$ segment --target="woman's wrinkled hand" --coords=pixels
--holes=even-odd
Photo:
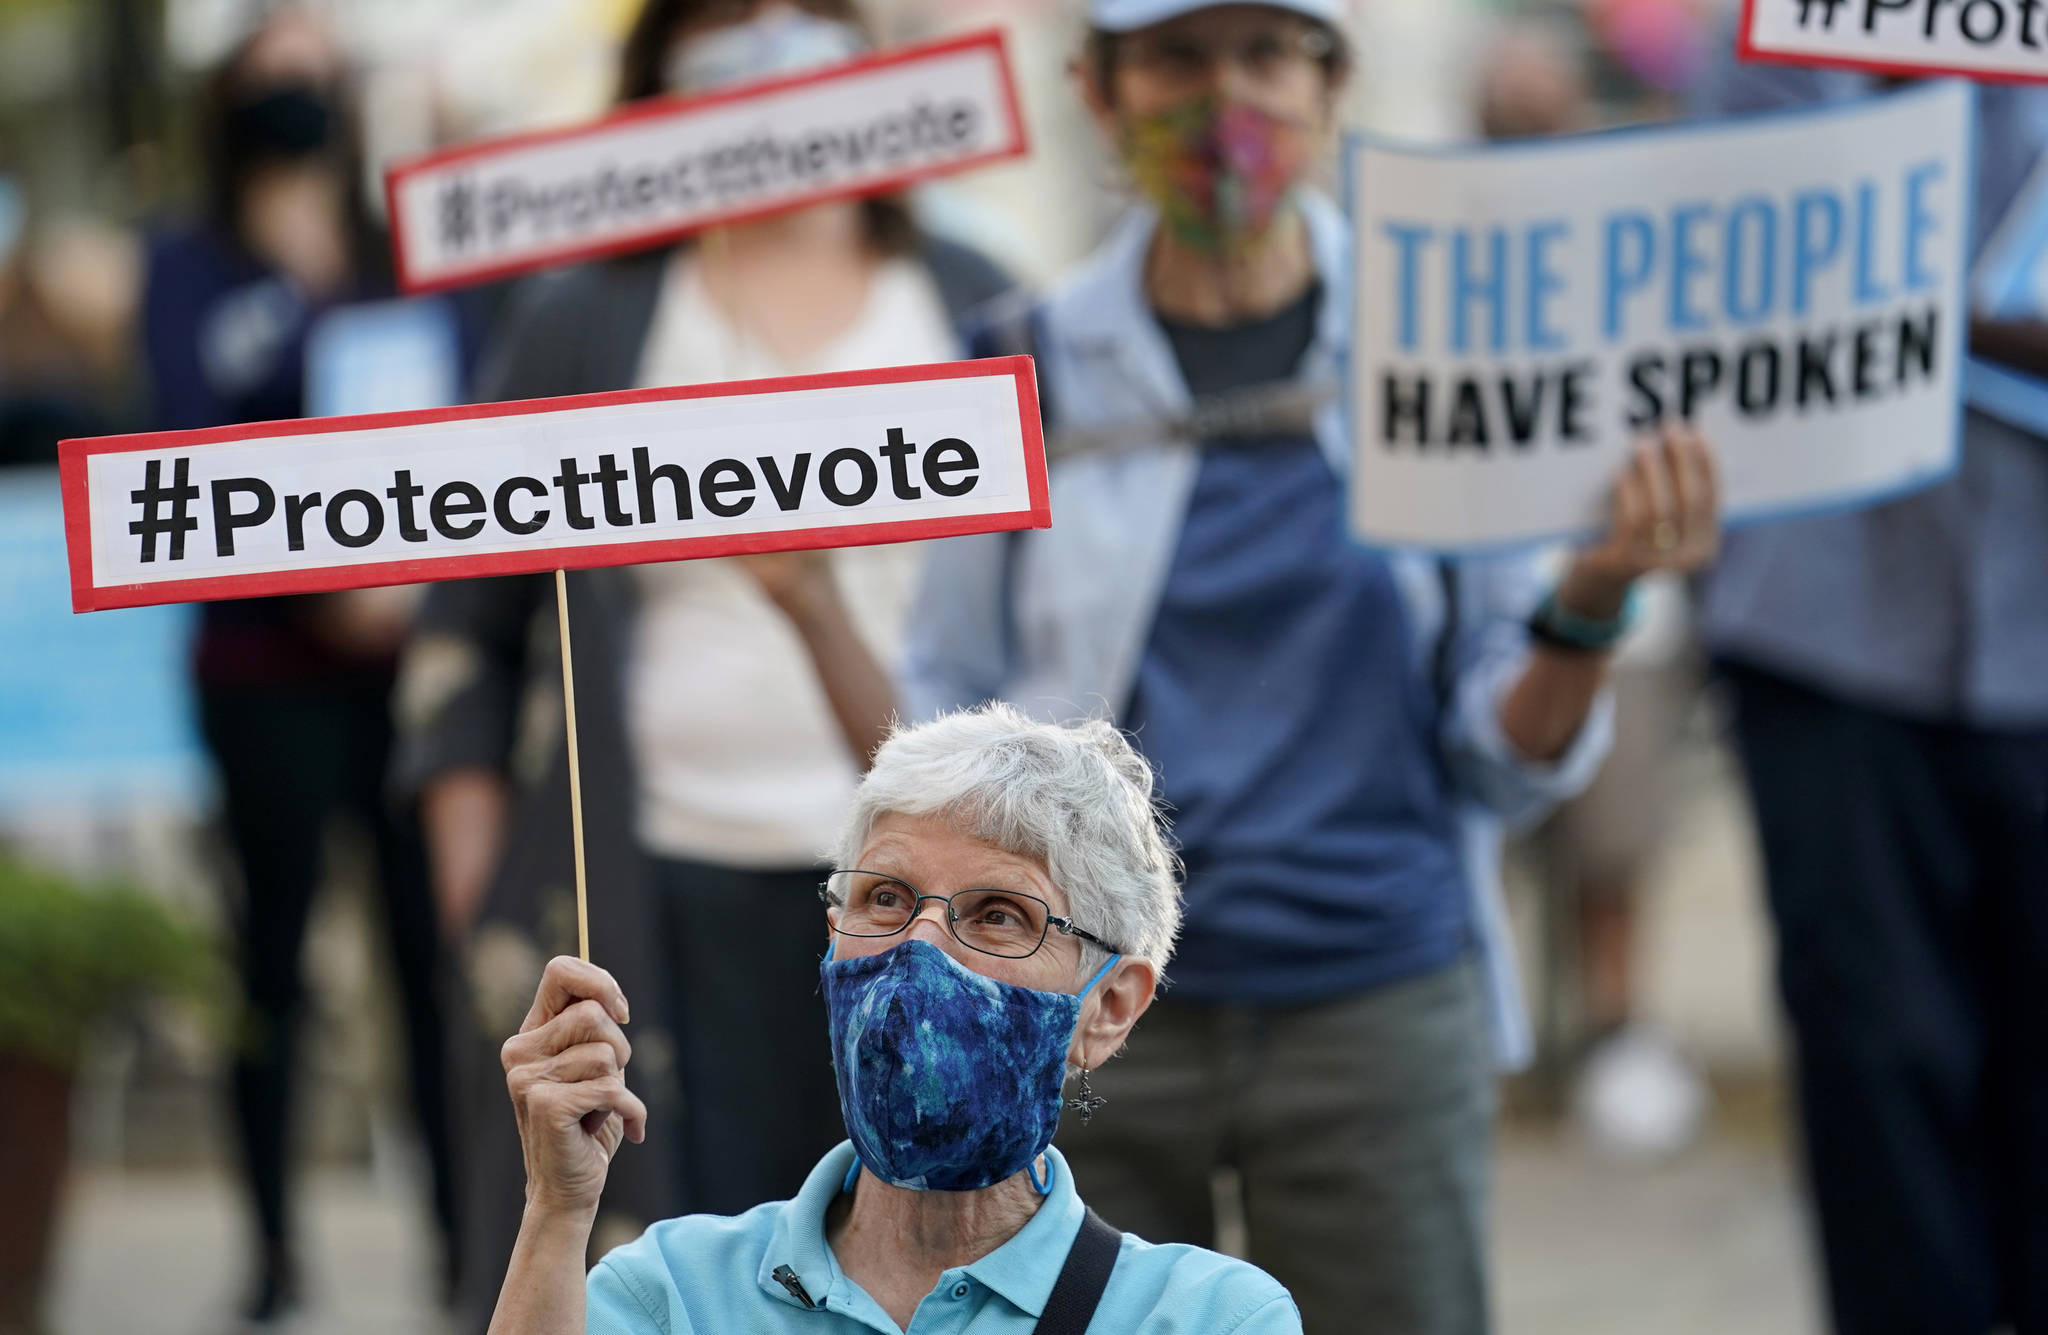
[[[613,977],[601,968],[561,955],[547,964],[532,1007],[518,1033],[503,1045],[501,1056],[516,1114],[525,1163],[528,1209],[594,1215],[614,1155],[624,1140],[643,1141],[647,1108],[625,1085],[624,1072],[632,1051],[620,1027],[630,1018],[626,999]]]
[[[1655,570],[1691,573],[1710,563],[1719,552],[1721,529],[1719,472],[1710,445],[1691,425],[1678,421],[1665,421],[1654,435],[1646,436],[1632,452],[1613,490],[1610,527],[1599,542],[1578,551],[1558,591],[1559,603],[1579,615],[1600,618],[1616,616],[1634,580]]]

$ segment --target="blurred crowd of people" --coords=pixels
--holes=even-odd
[[[1577,552],[1454,561],[1361,549],[1344,536],[1342,418],[1326,396],[1186,449],[1144,436],[1260,385],[1330,380],[1346,340],[1344,218],[1316,189],[1358,55],[1340,4],[1092,0],[1069,80],[1134,198],[1097,253],[1040,292],[1017,280],[1003,248],[905,194],[819,205],[525,281],[404,303],[403,335],[447,354],[412,392],[443,402],[524,398],[1032,352],[1054,453],[1051,532],[571,573],[593,954],[636,1000],[631,1077],[655,1128],[607,1188],[592,1254],[660,1219],[789,1198],[844,1131],[818,981],[826,850],[888,725],[1002,698],[1046,718],[1107,714],[1153,766],[1185,870],[1185,920],[1165,988],[1119,1058],[1091,1075],[1108,1109],[1060,1133],[1081,1190],[1108,1221],[1154,1241],[1216,1244],[1221,1182],[1254,1262],[1288,1286],[1310,1331],[1488,1329],[1486,1209],[1498,1074],[1531,1056],[1499,895],[1503,831],[1529,827],[1572,967],[1574,1110],[1602,1143],[1645,1154],[1678,1149],[1708,1115],[1706,1082],[1639,1012],[1638,912],[1670,813],[1676,754],[1711,675],[1727,701],[1760,829],[1831,1315],[1843,1332],[2048,1328],[2048,803],[2048,440],[1972,411],[1956,477],[1900,501],[1720,533],[1707,444],[1677,424],[1631,458],[1612,530]],[[369,831],[448,1301],[465,1330],[488,1322],[520,1222],[525,1178],[499,1060],[551,955],[574,952],[574,879],[553,580],[539,577],[204,605],[192,670],[233,866],[224,873],[244,1001],[230,1097],[257,1244],[242,1313],[259,1330],[291,1316],[317,1267],[294,1228],[292,1140],[307,927],[332,818]],[[374,386],[332,382],[333,314],[399,302],[366,176],[351,65],[319,17],[283,8],[253,27],[195,92],[197,206],[151,223],[139,248],[90,227],[38,237],[19,182],[0,167],[0,463],[47,463],[60,436],[226,424],[388,406]],[[1473,128],[1496,140],[1591,130],[1617,117],[1706,116],[1883,95],[1863,76],[1741,67],[1706,7],[1618,0],[1494,27],[1479,55]],[[616,100],[689,93],[851,58],[875,40],[854,0],[645,0],[619,46]],[[1979,90],[1978,245],[2048,149],[2048,92]],[[1977,319],[1972,345],[2025,370],[2048,364],[2047,326]],[[1062,431],[1132,434],[1131,448],[1060,455]]]

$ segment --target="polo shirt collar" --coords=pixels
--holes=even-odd
[[[1050,1190],[1040,1207],[1015,1236],[985,1256],[963,1267],[965,1273],[1034,1318],[1040,1316],[1081,1226],[1084,1210],[1064,1157],[1049,1145],[1045,1152]]]
[[[778,1214],[756,1276],[759,1287],[778,1300],[801,1309],[802,1303],[773,1276],[776,1268],[787,1265],[816,1304],[840,1281],[840,1272],[825,1237],[825,1216],[837,1197],[856,1156],[850,1141],[843,1141],[813,1168],[795,1197]]]
[[[1040,1316],[1080,1228],[1084,1210],[1063,1155],[1049,1146],[1045,1152],[1050,1189],[1043,1203],[1017,1234],[993,1251],[961,1270],[1033,1318]],[[826,1217],[856,1159],[850,1142],[842,1142],[814,1167],[796,1196],[779,1212],[756,1276],[761,1289],[777,1300],[800,1308],[802,1304],[773,1275],[778,1266],[789,1266],[815,1302],[845,1281],[825,1236]]]

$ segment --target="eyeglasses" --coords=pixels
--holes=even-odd
[[[1162,78],[1183,81],[1202,79],[1226,60],[1233,62],[1247,75],[1265,81],[1297,67],[1327,60],[1336,50],[1330,33],[1311,26],[1260,31],[1233,43],[1203,41],[1190,33],[1171,31],[1135,34],[1122,40],[1118,55],[1135,67]]]
[[[927,899],[945,904],[948,929],[963,946],[992,956],[1015,959],[1033,956],[1043,945],[1051,929],[1094,943],[1112,954],[1124,953],[1054,912],[1045,900],[1026,893],[999,889],[969,889],[950,896],[922,894],[901,879],[861,870],[833,871],[819,889],[820,900],[840,911],[833,929],[841,935],[860,938],[890,937],[907,930]]]

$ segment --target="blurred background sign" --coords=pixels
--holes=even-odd
[[[0,469],[0,643],[8,647],[0,656],[0,815],[54,807],[156,805],[201,810],[209,800],[210,770],[197,738],[187,670],[187,651],[195,614],[190,606],[152,607],[81,618],[71,612],[59,487],[55,468]]]
[[[305,396],[307,416],[328,416],[424,409],[451,405],[461,401],[462,370],[459,333],[453,307],[442,299],[404,299],[354,304],[336,308],[321,316],[308,333]]]

